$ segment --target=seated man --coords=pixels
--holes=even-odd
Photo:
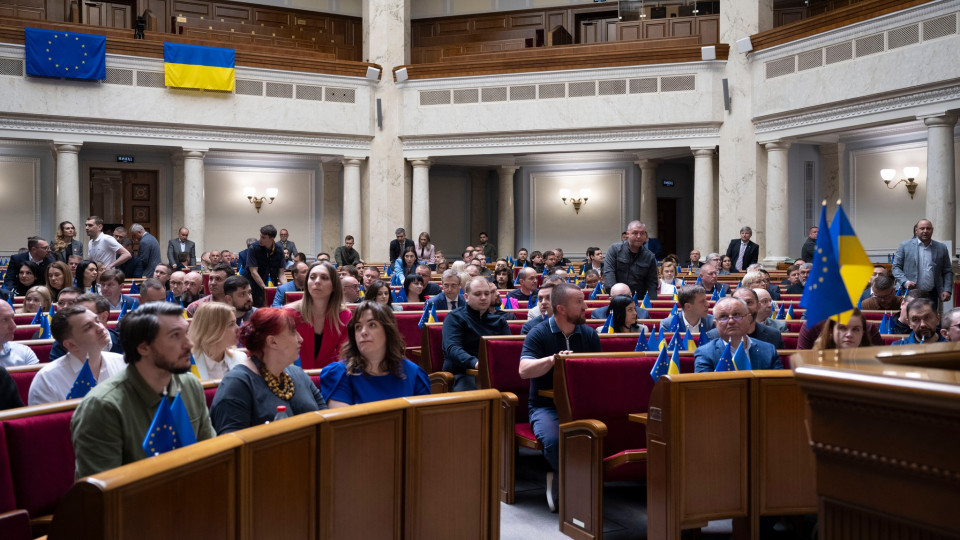
[[[580,287],[589,293],[594,290],[597,286],[601,278],[600,272],[594,269],[588,269],[585,273]]]
[[[538,274],[532,267],[526,267],[520,269],[517,275],[518,279],[518,287],[509,291],[507,297],[517,300],[518,302],[522,301],[531,302],[534,296],[537,295]]]
[[[735,353],[738,347],[742,344],[747,353],[752,369],[756,370],[773,369],[783,369],[776,347],[768,343],[750,338],[746,333],[752,322],[752,317],[745,301],[740,298],[728,297],[719,300],[714,307],[714,318],[718,337],[706,344],[697,348],[694,354],[695,360],[695,372],[714,372],[728,344],[731,356]]]
[[[203,280],[202,275],[198,272],[190,272],[185,274],[184,281],[184,289],[179,299],[182,306],[188,306],[195,301],[200,299],[203,295]]]
[[[104,351],[103,348],[111,344],[110,335],[95,313],[80,305],[74,305],[57,311],[51,323],[51,332],[55,340],[67,350],[66,354],[46,365],[36,374],[29,388],[28,405],[36,405],[65,400],[70,393],[85,362],[89,363],[90,370],[98,384],[125,369],[123,355]]]
[[[355,265],[360,259],[360,255],[354,248],[355,238],[351,235],[345,236],[344,245],[337,247],[334,254],[335,263],[340,267],[351,265]]]
[[[552,289],[560,282],[548,280],[544,282],[543,286],[537,291],[537,305],[530,309],[538,309],[538,314],[534,317],[530,318],[524,323],[521,329],[521,334],[526,335],[535,327],[553,315],[553,311],[550,299],[552,293]]]
[[[179,302],[182,295],[186,289],[185,282],[186,273],[179,271],[174,271],[171,275],[168,282],[168,289],[172,294],[176,302]]]
[[[432,297],[441,293],[441,287],[436,283],[431,281],[432,273],[429,265],[423,264],[419,264],[415,270],[418,275],[420,275],[424,282],[424,287],[420,297],[427,296]]]
[[[610,298],[620,295],[632,296],[632,293],[628,285],[624,283],[617,283],[612,286],[609,294]],[[606,319],[609,314],[609,305],[594,309],[590,315],[590,319]],[[638,303],[637,308],[637,319],[649,319],[650,317],[648,311],[642,307]]]
[[[169,287],[169,280],[171,276],[172,272],[170,266],[165,263],[159,263],[155,268],[153,273],[152,278],[158,280],[163,286],[166,291]]]
[[[223,283],[229,277],[235,275],[235,271],[230,267],[223,263],[217,263],[209,273],[207,287],[211,293],[189,304],[186,309],[189,316],[192,317],[196,311],[202,304],[213,301],[224,303]]]
[[[767,289],[755,288],[754,291],[758,297],[758,311],[757,318],[760,324],[775,329],[782,334],[787,331],[787,325],[785,320],[779,320],[772,317],[772,311],[773,301]]]
[[[709,262],[701,265],[699,275],[703,287],[708,296],[712,297],[714,294],[726,296],[730,295],[730,288],[728,284],[718,282],[718,266]],[[720,256],[716,254],[711,254],[719,258]]]
[[[799,270],[800,274],[799,280],[789,286],[784,293],[787,294],[802,294],[806,283],[806,281],[812,268],[812,263],[805,263],[801,265]]]
[[[245,277],[236,275],[226,279],[223,285],[224,293],[224,303],[234,307],[237,325],[240,326],[251,317],[257,308],[253,306],[253,297],[250,283]]]
[[[363,290],[366,291],[368,290],[372,283],[380,279],[380,271],[378,267],[372,266],[368,266],[364,268],[362,275],[363,275]]]
[[[14,311],[11,305],[6,302],[0,302],[0,364],[3,368],[23,365],[36,364],[40,362],[35,353],[26,345],[13,342],[16,328],[16,323],[14,317]]]
[[[715,328],[713,315],[709,314],[710,309],[707,295],[703,287],[696,285],[685,285],[678,290],[678,303],[682,309],[676,316],[670,315],[661,321],[660,326],[664,328],[671,328],[675,317],[682,316],[686,327],[696,334],[707,332]]]
[[[165,301],[166,295],[166,291],[163,285],[159,280],[153,278],[144,280],[140,284],[140,291],[139,304],[144,304],[156,301]]]
[[[745,332],[751,339],[767,342],[774,346],[775,349],[786,349],[782,336],[777,330],[763,325],[757,324],[757,316],[759,309],[759,300],[757,294],[751,289],[744,287],[739,287],[734,292],[732,297],[741,299],[746,303],[750,316],[750,320],[746,323],[747,327]],[[718,327],[708,332],[707,337],[712,340],[718,338]]]
[[[901,345],[943,342],[948,340],[939,332],[940,317],[937,311],[937,303],[927,297],[914,298],[909,304],[906,311],[911,331],[910,336],[892,343],[891,345]]]
[[[86,293],[76,297],[71,305],[77,305],[82,306],[97,315],[101,325],[107,328],[111,338],[111,342],[101,350],[119,354],[123,353],[122,345],[118,331],[108,327],[110,308],[109,302],[101,295],[94,293]],[[49,357],[52,360],[59,358],[68,352],[59,341],[55,341],[52,346]]]
[[[466,373],[467,369],[477,369],[480,336],[499,335],[511,335],[510,330],[506,320],[502,316],[488,312],[491,302],[489,281],[481,277],[474,277],[466,283],[466,305],[461,305],[446,316],[443,322],[442,341],[444,356],[443,370],[454,374],[454,391],[476,390],[475,376]]]
[[[303,291],[305,286],[307,274],[310,266],[306,263],[297,261],[291,266],[292,280],[284,284],[277,287],[273,302],[271,307],[281,308],[287,303],[286,298],[286,292]]]
[[[960,307],[954,308],[944,314],[942,318],[940,334],[944,337],[946,341],[953,342],[960,341]]]
[[[548,322],[538,325],[529,333],[524,341],[519,367],[519,376],[524,379],[530,379],[529,402],[529,416],[532,429],[536,437],[543,445],[543,453],[553,471],[559,470],[559,427],[556,407],[552,399],[541,396],[540,390],[553,390],[553,371],[555,355],[567,353],[599,353],[601,349],[600,340],[595,330],[585,324],[586,305],[582,292],[572,284],[561,283],[552,288],[551,297],[554,313]],[[548,504],[552,511],[556,508],[552,496],[552,471],[548,476]]]
[[[103,271],[99,276],[100,291],[103,296],[110,304],[110,310],[117,311],[121,310],[125,304],[128,310],[132,308],[135,302],[133,298],[122,294],[122,286],[125,280],[125,274],[120,270],[112,268]]]
[[[459,273],[451,268],[443,272],[441,280],[441,287],[442,293],[430,298],[427,303],[439,311],[448,310],[453,310],[466,304],[466,298],[460,293],[461,287],[461,282]]]
[[[83,295],[84,293],[80,288],[74,287],[66,287],[61,290],[57,297],[57,309],[62,309],[73,304],[79,296]]]
[[[870,288],[872,295],[862,301],[860,306],[861,310],[870,310],[899,311],[903,302],[903,298],[896,295],[894,279],[884,274],[875,277]]]
[[[514,312],[505,311],[502,307],[502,300],[496,282],[492,281],[488,281],[488,285],[490,288],[491,300],[488,312],[492,314],[496,314],[501,316],[506,320],[516,320],[516,316]]]
[[[345,275],[344,277],[341,277],[341,284],[343,292],[343,303],[357,303],[362,300],[360,297],[359,283],[357,279],[349,275]]]
[[[76,479],[146,458],[143,442],[161,400],[171,401],[179,394],[186,408],[196,440],[200,441],[217,436],[211,424],[202,386],[197,378],[190,373],[190,353],[192,344],[187,335],[188,322],[182,318],[182,307],[163,302],[147,304],[127,315],[122,322],[126,369],[100,384],[88,393],[74,413],[70,425],[76,463]]]

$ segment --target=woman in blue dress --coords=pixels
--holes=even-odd
[[[347,327],[348,340],[343,347],[340,361],[326,366],[321,373],[321,394],[328,399],[327,405],[331,408],[401,397],[430,394],[430,384],[428,376],[419,366],[404,358],[405,344],[390,308],[374,301],[365,301],[356,308]]]

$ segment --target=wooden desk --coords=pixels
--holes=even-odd
[[[643,424],[647,424],[648,418],[648,413],[634,413],[628,415],[628,420],[631,422],[639,423]]]

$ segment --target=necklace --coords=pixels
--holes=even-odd
[[[285,372],[281,372],[280,377],[275,376],[266,368],[264,364],[259,364],[259,372],[263,378],[266,384],[273,394],[282,400],[288,401],[293,397],[295,389],[294,383],[289,375]]]

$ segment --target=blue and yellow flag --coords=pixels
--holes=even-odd
[[[653,330],[650,335],[647,341],[647,345],[645,350],[651,351],[659,348],[660,341],[657,336],[658,336],[657,331]]]
[[[91,80],[105,80],[105,51],[106,37],[102,35],[95,35],[55,30],[25,28],[25,54],[27,75],[38,76],[71,78]]]
[[[853,309],[853,304],[844,284],[831,233],[826,218],[826,201],[823,201],[819,223],[819,231],[814,258],[811,269],[800,303],[801,307],[806,308],[806,317],[808,326],[814,325],[830,317]]]
[[[674,354],[670,357],[667,348],[661,348],[657,359],[652,369],[650,374],[655,383],[656,383],[660,376],[667,374],[675,374],[679,373],[678,363],[678,354],[675,348],[674,350]]]
[[[590,300],[596,300],[598,296],[599,295],[603,293],[603,289],[602,282],[598,282],[596,286],[590,294],[589,297]]]
[[[647,292],[644,297],[641,303],[641,306],[646,309],[651,309],[652,307],[652,303]]]
[[[686,351],[694,351],[697,345],[693,338],[691,330],[688,326],[683,337],[683,345]]]
[[[736,351],[733,356],[733,361],[737,367],[738,370],[751,370],[753,369],[750,361],[745,349],[743,347],[744,340],[741,340]]]
[[[614,314],[610,313],[601,327],[598,332],[600,334],[611,334],[615,333],[613,322],[613,315]]]
[[[140,290],[138,285],[135,281],[131,286],[129,292],[131,295],[140,293]]]
[[[65,399],[83,398],[97,383],[97,379],[93,376],[91,368],[89,366],[89,357],[87,357],[72,386]]]
[[[40,324],[40,321],[44,316],[42,305],[38,310],[34,317],[31,321],[30,323],[31,325],[36,324]]]
[[[421,318],[418,323],[418,327],[422,329],[424,325],[430,322],[431,316],[431,304],[426,304]]]
[[[50,323],[47,317],[41,316],[39,324],[40,324],[40,329],[36,335],[36,339],[50,339],[52,336],[50,327]]]
[[[195,361],[195,360],[193,355],[191,351],[190,358],[190,373],[194,374],[199,380],[203,380],[202,379]]]
[[[716,367],[714,372],[734,371],[738,370],[737,366],[733,361],[733,356],[730,349],[730,344],[727,342]]]
[[[862,293],[868,283],[873,271],[873,265],[865,251],[846,215],[838,201],[838,206],[831,225],[830,232],[840,267],[840,272],[851,303],[859,306],[859,300]],[[848,323],[851,312],[841,313],[838,323],[843,324]]]
[[[171,87],[207,89],[214,90],[233,91],[235,87],[235,51],[231,49],[164,42],[164,59],[165,85]]]
[[[890,334],[890,321],[889,314],[885,313],[884,314],[879,324],[878,332],[881,334]]]
[[[642,326],[637,342],[635,346],[635,352],[642,352],[647,350],[647,341],[645,338],[645,331]]]

